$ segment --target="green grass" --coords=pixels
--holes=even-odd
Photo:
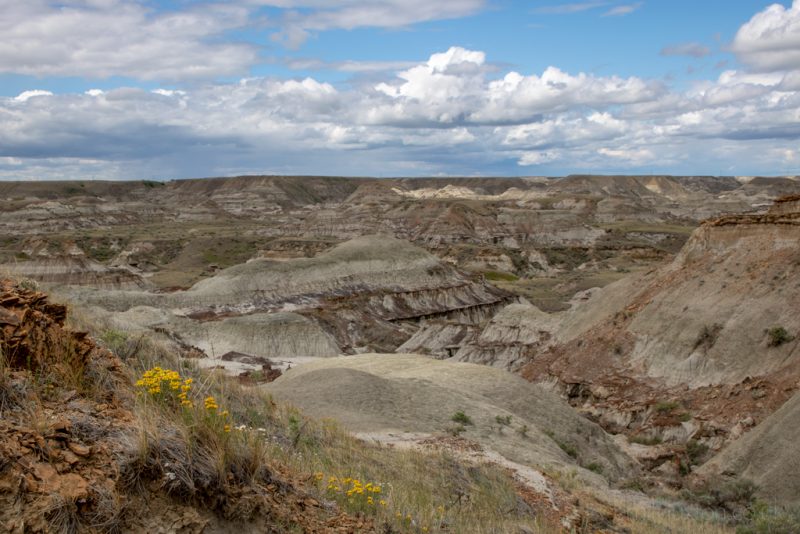
[[[498,281],[513,282],[519,279],[515,274],[499,271],[491,271],[484,271],[483,276],[489,281]]]

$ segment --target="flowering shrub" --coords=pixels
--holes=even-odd
[[[387,507],[387,502],[382,497],[382,489],[381,485],[370,482],[364,483],[358,479],[350,477],[340,479],[335,476],[329,476],[327,479],[326,492],[329,497],[339,500],[346,504],[351,511],[358,511],[368,513],[374,513],[377,507]],[[315,475],[317,482],[322,482],[325,477],[322,472],[317,472]]]
[[[389,512],[390,505],[385,497],[382,485],[372,482],[364,482],[357,478],[348,477],[340,478],[333,476],[325,477],[325,473],[317,472],[314,476],[319,485],[324,483],[325,492],[328,497],[336,500],[351,512],[380,516],[389,522],[393,522],[400,532],[420,532],[425,533],[429,532],[429,527],[416,518],[411,513],[397,511],[393,514]],[[445,512],[444,507],[440,506],[437,510],[437,515],[442,518]]]
[[[142,392],[157,400],[165,402],[169,404],[179,404],[190,408],[193,404],[189,397],[193,380],[190,378],[183,380],[177,371],[166,369],[159,367],[153,367],[143,373],[142,377],[134,384]]]
[[[142,394],[171,407],[180,406],[187,411],[186,415],[195,418],[194,410],[195,404],[191,398],[193,379],[189,378],[183,379],[177,371],[155,367],[143,372],[142,377],[134,384]],[[214,396],[206,396],[203,401],[204,413],[202,417],[206,423],[227,433],[231,433],[231,426],[228,419],[230,414],[227,410],[219,411],[219,406]]]

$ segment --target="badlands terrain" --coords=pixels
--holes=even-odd
[[[364,179],[317,177],[246,177],[150,182],[0,183],[0,247],[2,351],[0,473],[0,523],[11,531],[140,531],[231,532],[235,527],[267,532],[789,532],[800,530],[800,396],[800,179],[750,177],[588,176],[557,178]],[[177,371],[191,381],[181,402],[135,384],[153,367]],[[370,482],[385,492],[366,500],[343,489],[345,479]]]

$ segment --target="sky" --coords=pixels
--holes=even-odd
[[[157,179],[254,174],[367,176],[555,176],[571,174],[800,175],[800,0],[774,3],[751,0],[441,0],[60,0],[0,0],[0,180],[106,179]]]

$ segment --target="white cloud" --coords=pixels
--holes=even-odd
[[[641,8],[644,4],[644,2],[638,2],[636,3],[619,5],[612,8],[605,12],[602,16],[605,17],[618,16],[622,16],[627,15]]]
[[[792,7],[788,9],[779,4],[773,4],[755,15],[738,30],[731,47],[732,51],[736,53],[740,60],[755,70],[764,71],[775,71],[796,69],[800,68],[800,1],[795,0]]]
[[[363,73],[395,71],[412,67],[417,62],[409,61],[360,61],[352,60],[329,62],[313,58],[292,58],[285,62],[286,66],[293,70],[332,70],[351,73]]]
[[[20,102],[24,102],[30,99],[35,97],[46,96],[52,96],[53,94],[52,92],[44,90],[29,90],[23,92],[14,98],[15,101]]]
[[[213,40],[229,29],[240,27],[248,22],[249,10],[241,6],[218,4],[203,5],[178,12],[153,12],[140,3],[123,0],[68,0],[57,3],[44,0],[27,0],[23,2],[5,1],[0,12],[0,72],[38,76],[77,76],[93,78],[104,78],[117,75],[150,80],[178,80],[217,77],[242,73],[257,60],[256,50],[250,45]]]
[[[552,162],[559,159],[561,157],[559,153],[555,151],[543,151],[541,152],[523,152],[519,158],[518,164],[522,166],[534,166]]]
[[[423,22],[463,17],[477,13],[485,6],[485,0],[449,0],[441,2],[426,0],[346,0],[342,1],[324,0],[253,0],[253,3],[297,10],[287,12],[281,22],[281,29],[272,36],[274,40],[282,43],[291,48],[297,48],[314,32],[336,29],[350,30],[364,27],[400,28]]]
[[[637,78],[570,73],[552,66],[540,73],[498,72],[482,51],[453,47],[396,73],[373,72],[374,81],[336,86],[311,77],[297,79],[245,78],[235,83],[203,83],[175,88],[90,90],[83,94],[47,94],[34,90],[13,98],[0,99],[0,159],[0,177],[74,176],[85,170],[85,177],[182,177],[254,172],[348,174],[463,174],[516,172],[517,165],[534,166],[543,173],[555,169],[602,172],[679,172],[734,172],[745,175],[761,172],[796,172],[800,157],[786,157],[796,153],[800,130],[800,77],[778,72],[723,71],[717,79],[698,83],[683,92],[670,91],[666,86]]]
[[[637,164],[641,164],[650,161],[655,157],[653,152],[649,149],[644,148],[632,149],[612,149],[603,147],[598,149],[599,154],[612,158],[626,160]]]

